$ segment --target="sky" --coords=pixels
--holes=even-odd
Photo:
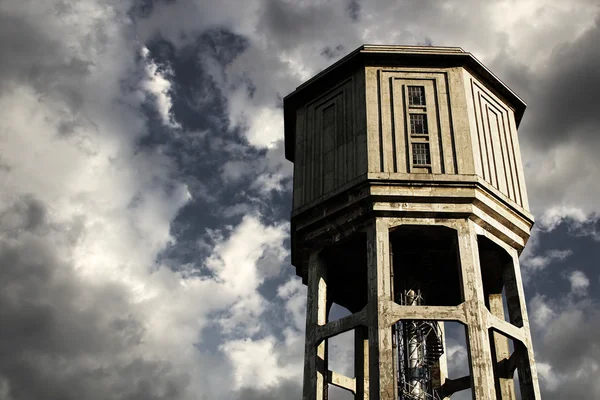
[[[289,243],[292,164],[284,159],[282,99],[299,84],[364,43],[460,46],[476,56],[529,104],[519,131],[530,203],[537,222],[521,261],[542,394],[546,400],[573,398],[600,399],[600,272],[596,263],[600,256],[600,156],[600,7],[596,0],[419,0],[243,0],[0,0],[0,339],[0,400],[68,399],[163,400],[237,400],[301,398],[306,291],[290,264]],[[351,373],[350,335],[333,342],[331,353],[341,372]],[[448,342],[449,365],[464,365],[465,350],[459,341]],[[332,399],[347,399],[342,392],[332,392]]]

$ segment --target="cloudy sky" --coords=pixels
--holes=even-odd
[[[0,400],[104,400],[279,399],[300,397],[305,290],[289,263],[290,164],[283,157],[282,98],[300,83],[361,44],[426,44],[460,46],[474,54],[530,104],[519,130],[530,200],[537,222],[532,239],[521,258],[544,399],[600,398],[600,271],[596,266],[600,253],[600,156],[600,9],[596,0],[379,0],[43,0],[0,0]],[[350,364],[346,337],[333,347],[340,370]],[[465,358],[459,341],[450,343],[451,365]]]

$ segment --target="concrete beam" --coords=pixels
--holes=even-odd
[[[497,395],[501,400],[516,400],[516,395],[514,387],[514,383],[513,374],[508,375],[504,369],[503,361],[507,359],[510,355],[509,344],[509,340],[507,336],[497,332],[492,332],[492,340],[493,344],[492,348],[493,358],[495,365],[495,376]],[[504,322],[504,311],[502,293],[493,293],[488,296],[490,311],[488,323],[495,318]]]
[[[327,375],[328,379],[328,383],[356,394],[356,379],[345,376],[334,371],[329,370]]]
[[[401,320],[429,320],[452,321],[460,322],[464,324],[466,323],[465,311],[465,303],[463,303],[458,306],[406,306],[400,305],[392,301],[388,301],[387,304],[388,311],[386,314],[387,323],[389,326]]]
[[[508,322],[507,322],[488,312],[487,319],[488,320],[487,325],[491,328],[511,338],[522,342],[527,344],[527,340],[522,328],[520,328]]]
[[[338,320],[316,327],[315,332],[315,341],[317,342],[351,330],[360,325],[367,326],[367,309],[366,307],[354,314],[341,318]]]
[[[445,398],[449,398],[455,393],[460,391],[465,390],[471,387],[471,376],[470,375],[455,379],[451,379],[447,378],[442,386],[440,390],[440,397]]]

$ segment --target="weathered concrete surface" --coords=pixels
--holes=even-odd
[[[541,399],[518,258],[528,239],[534,218],[530,214],[516,129],[526,105],[470,55],[459,48],[388,46],[364,46],[358,52],[300,88],[285,100],[286,157],[294,162],[294,209],[292,215],[292,262],[308,287],[303,400],[326,400],[328,383],[349,390],[358,399],[392,400],[398,397],[391,325],[405,319],[457,321],[466,326],[471,376],[448,381],[445,358],[440,359],[438,383],[449,394],[470,387],[476,400],[515,399],[513,372],[518,369],[522,400]],[[461,301],[459,305],[400,306],[393,301],[394,264],[391,260],[391,232],[406,225],[421,227],[441,226],[452,230],[458,257]],[[355,376],[345,376],[327,368],[327,338],[355,329]],[[368,294],[355,307],[356,314],[328,323],[328,309],[337,300],[331,293],[340,293],[340,276]],[[341,267],[336,262],[345,241],[356,239],[365,244],[362,256]],[[503,262],[500,268],[482,261],[479,242],[482,237],[494,244],[492,255]],[[407,102],[408,86],[422,86],[426,102],[416,108]],[[427,133],[415,135],[411,130],[410,113],[424,115],[428,125]],[[415,162],[412,143],[427,143],[430,160],[426,165]],[[503,300],[498,291],[490,291],[489,287],[504,287],[509,322],[505,321]],[[356,278],[345,276],[340,267],[357,274]],[[509,339],[515,343],[515,352],[510,354]],[[489,272],[501,268],[501,274]]]
[[[315,340],[315,328],[326,323],[327,313],[327,276],[325,267],[317,252],[312,252],[309,263],[309,279],[307,303],[306,324],[305,362],[304,373],[303,400],[322,400],[326,398],[326,371],[324,367],[325,355],[325,342]]]
[[[376,218],[367,229],[368,306],[369,361],[370,393],[370,399],[391,400],[396,399],[394,367],[393,363],[391,326],[386,323],[386,304],[391,299],[389,229],[385,220]]]
[[[515,250],[506,271],[505,277],[510,323],[504,321],[501,295],[488,295],[490,310],[486,309],[477,242],[477,225],[468,219],[390,218],[373,218],[367,228],[368,283],[369,299],[366,308],[357,313],[333,322],[327,322],[327,308],[330,301],[327,297],[327,266],[319,256],[318,250],[312,252],[309,267],[309,287],[307,315],[307,331],[304,399],[324,399],[327,382],[347,389],[354,393],[357,399],[375,398],[382,399],[395,399],[396,388],[391,335],[391,326],[400,319],[448,320],[464,323],[467,327],[471,380],[470,386],[476,399],[508,399],[515,398],[512,374],[507,375],[505,368],[511,358],[520,374],[521,390],[524,399],[540,399],[528,325],[522,294],[522,285],[517,283],[518,264],[514,264]],[[391,301],[389,230],[407,224],[428,226],[435,225],[443,226],[456,230],[461,268],[463,302],[457,306],[402,306]],[[329,337],[356,328],[355,347],[355,377],[345,377],[325,368],[325,340]],[[521,358],[509,354],[508,337],[516,339],[523,349]]]

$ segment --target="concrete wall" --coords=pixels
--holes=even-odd
[[[368,143],[369,147],[369,172],[404,173],[461,174],[474,174],[473,156],[469,150],[471,146],[462,78],[462,68],[448,68],[444,69],[428,68],[390,68],[366,67]],[[428,166],[420,166],[413,163],[412,144],[417,142],[428,143],[432,163]],[[412,135],[410,129],[410,113],[426,114],[429,135]],[[425,89],[426,106],[424,108],[410,107],[407,97],[409,86],[419,86]]]
[[[366,67],[358,71],[296,110],[296,133],[293,207],[296,209],[318,199],[322,200],[346,184],[367,173],[383,173],[391,179],[406,179],[407,174],[477,175],[523,209],[529,210],[514,114],[508,105],[462,67],[448,68]],[[410,129],[410,114],[422,114],[427,117],[428,135],[413,135]],[[412,143],[427,143],[431,162],[427,165],[417,165],[413,158]],[[409,107],[408,86],[424,87],[426,103],[424,107]]]
[[[525,209],[529,209],[517,132],[513,110],[467,71],[463,70],[464,87],[469,117],[471,139],[476,173],[507,197]]]
[[[360,70],[333,88],[296,110],[296,137],[294,171],[294,194],[293,205],[294,209],[329,193],[361,175],[367,173],[367,155],[364,89],[364,71]]]

